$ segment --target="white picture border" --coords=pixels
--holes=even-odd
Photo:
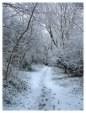
[[[35,113],[42,112],[63,112],[61,113],[68,112],[74,112],[72,113],[81,112],[85,112],[86,113],[86,0],[0,0],[0,113],[4,112],[8,113],[6,112],[16,112],[16,113],[20,111],[22,113],[25,112],[31,113],[32,112],[37,112]],[[83,85],[84,89],[84,104],[83,102],[84,108],[83,106],[84,110],[79,111],[75,110],[77,111],[61,111],[63,110],[59,111],[28,111],[30,110],[25,111],[21,111],[22,110],[17,111],[13,110],[14,111],[3,111],[2,105],[3,107],[2,102],[2,89],[3,91],[2,84],[2,78],[3,78],[2,74],[2,70],[3,66],[2,68],[3,57],[2,53],[3,49],[3,45],[2,44],[3,38],[2,33],[3,35],[2,22],[2,14],[3,16],[2,11],[3,11],[2,7],[2,3],[4,3],[5,2],[13,2],[11,3],[18,2],[50,2],[54,3],[61,2],[83,2],[84,4],[84,15],[83,13],[84,18],[83,22],[84,26],[83,42],[84,52],[83,50],[84,56],[84,80],[83,78],[84,82],[83,80],[84,84],[84,87]]]

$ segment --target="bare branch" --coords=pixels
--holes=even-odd
[[[13,54],[18,46],[20,41],[28,30],[29,30],[29,28],[33,15],[37,5],[37,2],[33,8],[32,13],[29,19],[26,29],[22,32],[17,41],[14,47],[13,48],[12,52],[11,53],[7,67],[6,76],[6,80],[7,80],[9,69],[9,67],[12,62],[13,58]]]

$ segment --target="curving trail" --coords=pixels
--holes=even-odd
[[[6,107],[5,108],[5,109],[16,110],[82,110],[83,108],[83,93],[82,78],[74,77],[76,78],[65,78],[65,75],[61,69],[57,68],[57,72],[53,72],[56,71],[52,68],[54,67],[43,66],[41,67],[39,66],[35,66],[34,69],[35,67],[37,71],[35,72],[19,72],[19,76],[26,82],[27,82],[27,87],[28,87],[27,91],[23,92],[15,97],[14,102],[16,104],[12,104]]]

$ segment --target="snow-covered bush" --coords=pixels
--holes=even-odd
[[[31,64],[29,64],[29,63],[25,61],[22,65],[22,67],[24,70],[31,71],[33,70]]]
[[[14,76],[10,76],[8,81],[4,80],[3,81],[3,104],[11,104],[14,100],[16,96],[20,93],[25,92],[27,89],[27,82],[18,77],[18,72],[17,72],[14,74],[13,75]],[[12,72],[11,74],[12,75]]]

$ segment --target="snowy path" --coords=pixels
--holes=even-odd
[[[14,104],[8,105],[10,106],[5,107],[5,109],[16,110],[79,110],[83,109],[83,99],[82,82],[82,78],[73,78],[59,79],[59,77],[63,77],[64,75],[61,69],[58,68],[57,71],[57,73],[54,73],[54,70],[50,67],[44,66],[40,68],[38,68],[38,71],[34,72],[20,72],[20,76],[23,80],[27,82],[28,88],[28,90],[17,95],[14,100]]]

